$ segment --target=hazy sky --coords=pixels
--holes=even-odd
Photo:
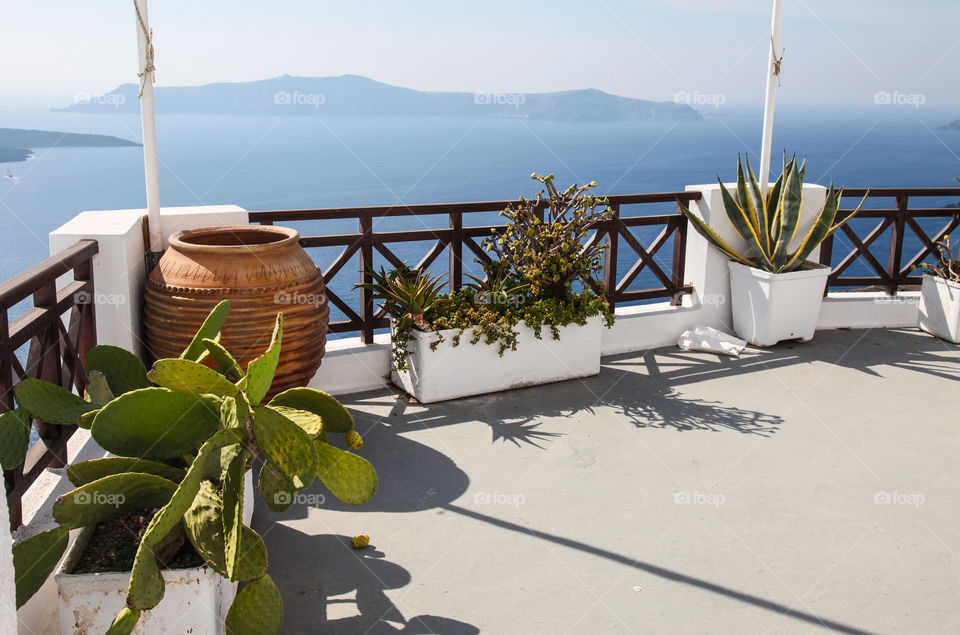
[[[426,90],[533,92],[592,87],[627,96],[670,101],[678,92],[700,97],[702,111],[719,99],[731,104],[762,102],[769,40],[771,0],[485,0],[469,3],[453,0],[270,0],[151,0],[149,9],[157,50],[158,86],[187,85],[268,78],[282,74],[319,76],[355,73],[397,85]],[[960,106],[960,4],[955,0],[896,1],[890,0],[784,0],[784,74],[778,104],[832,103],[872,106],[879,91],[934,107]],[[133,0],[0,0],[0,52],[2,56],[0,109],[66,105],[77,92],[102,93],[137,77]]]

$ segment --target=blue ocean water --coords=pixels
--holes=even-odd
[[[507,199],[537,194],[530,172],[555,172],[558,183],[597,181],[599,193],[618,194],[678,190],[689,184],[735,179],[736,154],[743,153],[759,164],[761,117],[712,116],[698,122],[563,123],[514,119],[190,116],[168,114],[157,119],[162,206],[236,204],[251,210]],[[774,139],[774,151],[807,156],[807,182],[850,186],[953,186],[960,171],[960,133],[936,130],[956,114],[911,108],[888,110],[880,107],[860,111],[778,110]],[[4,229],[0,242],[0,279],[5,279],[48,256],[47,233],[83,210],[142,208],[145,202],[141,148],[57,148],[38,150],[30,162],[0,164],[0,190],[0,214]],[[108,134],[140,140],[140,120],[136,116],[0,112],[0,126]],[[356,231],[353,220],[294,224],[303,234]],[[429,245],[410,244],[396,251],[413,262]],[[396,228],[405,223],[422,226],[419,219],[381,220],[377,229]],[[348,293],[357,268],[338,279],[336,291]],[[334,250],[320,250],[314,255],[322,266],[334,258]],[[437,217],[435,227],[445,226],[446,218]],[[652,211],[673,212],[672,204]],[[930,201],[931,207],[955,201]]]

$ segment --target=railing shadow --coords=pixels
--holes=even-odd
[[[269,549],[271,566],[269,572],[284,599],[284,633],[405,634],[430,632],[457,635],[475,635],[480,630],[469,624],[448,618],[430,615],[404,616],[386,594],[387,590],[402,588],[411,582],[411,574],[398,564],[389,561],[384,553],[371,546],[358,551],[351,548],[350,537],[330,534],[308,535],[282,524],[274,524],[262,518],[253,526],[262,533]]]

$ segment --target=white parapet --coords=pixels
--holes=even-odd
[[[0,498],[0,517],[3,527],[0,531],[0,633],[17,633],[17,625],[16,596],[14,580],[14,573],[11,548],[13,544],[7,520],[8,516],[8,509],[5,496]]]
[[[50,254],[55,254],[82,239],[98,240],[99,252],[93,259],[94,294],[89,300],[95,303],[98,343],[118,346],[135,352],[141,349],[141,326],[142,296],[146,278],[144,230],[145,209],[90,211],[83,212],[49,234]],[[240,225],[248,223],[248,212],[235,205],[162,208],[164,246],[169,235],[179,230],[224,224]]]

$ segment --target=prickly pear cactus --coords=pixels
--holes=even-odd
[[[44,583],[59,561],[67,546],[69,535],[67,530],[58,527],[36,535],[14,546],[13,551],[13,561],[15,574],[16,594],[16,605],[19,609]]]
[[[18,600],[26,601],[52,570],[65,546],[67,530],[97,523],[131,510],[158,508],[139,543],[130,577],[125,607],[119,614],[108,633],[130,633],[135,627],[143,610],[154,608],[164,596],[164,583],[156,555],[186,537],[210,567],[230,580],[247,582],[232,605],[225,624],[228,633],[276,633],[283,622],[283,607],[277,588],[266,573],[267,555],[263,539],[242,522],[245,474],[258,456],[265,458],[257,486],[268,507],[279,512],[291,507],[298,493],[319,478],[337,498],[356,505],[372,497],[377,485],[376,472],[366,460],[325,443],[329,433],[342,433],[349,448],[360,449],[363,443],[349,412],[330,395],[304,387],[283,392],[265,406],[259,405],[269,393],[279,359],[283,330],[282,314],[278,314],[269,349],[243,370],[219,341],[230,303],[218,304],[180,359],[157,360],[149,374],[138,358],[116,347],[102,346],[91,348],[86,361],[88,387],[84,399],[52,384],[33,380],[22,381],[15,390],[20,410],[0,415],[0,462],[4,467],[21,462],[28,441],[30,416],[52,423],[74,423],[91,429],[92,437],[115,457],[77,463],[66,474],[76,488],[56,501],[53,515],[61,527],[18,546]],[[25,566],[30,558],[42,566]],[[39,575],[19,574],[31,568]]]

